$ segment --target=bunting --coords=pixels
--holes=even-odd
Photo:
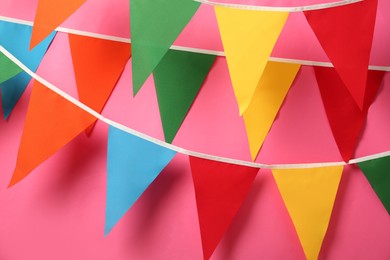
[[[0,83],[6,81],[11,78],[23,71],[21,68],[20,68],[9,59],[4,54],[0,53]]]
[[[153,73],[162,123],[166,142],[172,142],[186,115],[199,91],[201,86],[211,67],[215,59],[215,55],[210,55],[183,51],[169,50],[156,68]]]
[[[359,163],[358,164],[367,179],[386,209],[390,215],[390,176],[389,172],[390,162],[390,156],[380,158]]]
[[[130,19],[131,25],[131,34],[133,54],[132,61],[133,89],[134,96],[136,95],[146,80],[161,60],[177,37],[193,16],[199,7],[200,3],[190,0],[172,0],[168,1],[162,0],[132,0],[130,3],[131,15]]]
[[[131,55],[131,44],[72,34],[68,34],[72,59],[76,80],[79,98],[80,101],[99,113],[101,113],[117,82],[124,69],[125,66]],[[94,123],[87,131],[88,136],[92,131]]]
[[[97,119],[61,96],[46,87],[35,80],[33,87],[27,114],[20,145],[15,169],[11,180],[9,186],[14,185],[25,177],[39,165],[55,153],[62,147],[69,142],[93,122]]]
[[[288,12],[276,12],[249,10],[229,8],[220,6],[215,6],[215,11],[226,57],[231,78],[239,109],[240,115],[242,115],[249,105],[259,81],[265,68],[274,46],[285,23],[289,14]]]
[[[254,168],[208,160],[190,156],[190,162],[195,192],[199,221],[202,243],[204,259],[209,259],[217,246],[226,230],[227,230],[240,207],[246,197],[259,170],[258,168]]]
[[[323,240],[327,230],[335,199],[344,166],[335,166],[330,167],[305,169],[274,169],[273,174],[279,190],[295,227],[305,254],[308,260],[317,260]]]
[[[38,0],[38,4],[37,9],[35,14],[34,23],[30,44],[30,49],[32,49],[36,46],[43,40],[53,31],[59,26],[80,7],[87,1],[85,0],[58,0],[54,1],[50,0]]]
[[[363,110],[368,69],[375,24],[377,7],[377,0],[366,0],[359,2],[337,7],[323,9],[310,11],[306,11],[305,15],[316,36],[335,68],[337,72],[360,109]]]
[[[358,141],[367,116],[368,110],[374,99],[381,83],[384,73],[383,71],[378,71],[370,70],[368,74],[364,107],[362,112],[358,107],[334,68],[320,67],[314,67],[315,72],[318,84],[325,109],[331,129],[339,150],[344,161],[348,162],[352,157]]]
[[[251,153],[252,159],[254,161],[271,127],[287,93],[295,78],[300,68],[300,64],[294,64],[274,62],[269,61],[267,64],[263,74],[254,93],[253,97],[248,107],[245,111],[243,115]]]
[[[175,156],[176,152],[125,132],[110,125],[108,139],[107,174],[107,193],[106,210],[105,233],[107,235],[118,221],[135,202],[171,160]]]

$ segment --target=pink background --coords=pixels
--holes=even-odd
[[[178,154],[174,159],[116,226],[107,237],[103,236],[105,204],[107,125],[99,121],[90,139],[82,134],[44,163],[18,185],[7,189],[14,167],[31,89],[31,85],[22,97],[8,121],[0,120],[0,260],[54,259],[202,259],[202,252],[193,186],[187,156]],[[214,254],[212,259],[305,259],[291,220],[269,170],[261,170],[246,201]],[[257,161],[267,163],[294,163],[340,161],[340,156],[327,121],[312,68],[304,66],[299,73],[264,144]],[[358,167],[354,165],[345,168],[328,231],[319,259],[390,259],[390,222],[389,216]],[[245,160],[251,160],[243,120],[238,115],[238,110],[230,81],[225,58],[218,57],[174,142],[178,146],[201,152]],[[106,117],[162,140],[163,134],[152,76],[136,97],[132,98],[131,79],[131,62],[129,62],[103,113]],[[62,26],[124,37],[129,37],[128,0],[89,1]],[[378,95],[369,112],[368,119],[355,155],[357,157],[390,150],[389,122],[390,79],[387,73]],[[273,53],[275,57],[294,58],[323,61],[327,59],[301,13],[291,15]],[[67,36],[63,33],[58,33],[37,73],[73,96],[77,95]],[[202,5],[197,14],[174,44],[207,49],[223,50],[212,8]],[[385,14],[390,14],[390,1],[381,0],[378,16],[371,65],[390,65],[389,34],[385,29]],[[26,0],[6,0],[0,10],[0,15],[33,20],[36,1]],[[294,37],[298,31],[301,37]]]

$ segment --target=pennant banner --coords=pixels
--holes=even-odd
[[[334,68],[321,67],[317,66],[314,68],[317,80],[324,106],[332,132],[342,157],[345,162],[347,162],[352,158],[364,124],[367,116],[368,110],[375,97],[384,76],[384,71],[376,71],[370,70],[368,74],[364,107],[362,112],[358,107]]]
[[[331,167],[304,169],[293,169],[273,170],[273,175],[276,181],[277,185],[296,230],[305,254],[308,260],[317,260],[328,226],[343,169],[343,165]]]
[[[268,62],[263,74],[254,93],[253,97],[248,107],[245,111],[243,115],[251,153],[252,159],[254,161],[271,127],[287,93],[295,78],[300,66],[299,64],[294,64],[274,62]]]
[[[249,105],[259,81],[262,75],[273,48],[288,17],[289,12],[279,12],[259,11],[229,8],[220,6],[215,6],[215,11],[221,36],[231,78],[241,116]]]
[[[55,153],[62,147],[69,142],[93,122],[97,119],[40,83],[35,81],[33,87],[18,154],[15,170],[9,185],[10,187],[20,181],[39,165]]]
[[[37,9],[35,14],[33,30],[30,43],[30,49],[32,49],[48,36],[52,32],[59,26],[80,7],[87,1],[85,0],[58,0],[54,1],[50,0],[38,0],[38,4]]]
[[[390,156],[385,157],[358,163],[358,164],[361,169],[375,192],[383,204],[389,214],[390,214],[390,175],[389,171],[390,167]]]
[[[13,77],[23,71],[23,70],[10,60],[4,54],[0,53],[0,83],[1,83]]]
[[[109,127],[108,143],[107,170],[107,192],[106,211],[105,232],[106,236],[119,220],[141,195],[171,160],[175,156],[176,152],[135,136],[111,126]]]
[[[101,113],[129,59],[131,55],[131,48],[130,44],[108,40],[83,36],[68,34],[72,58],[79,97],[80,101],[99,113]],[[87,130],[87,134],[91,133],[93,125]]]
[[[216,56],[191,52],[169,50],[153,72],[158,101],[163,128],[166,142],[172,142],[185,117],[198,93],[200,88],[212,65]]]
[[[161,60],[177,37],[193,16],[199,7],[200,3],[190,0],[173,0],[169,1],[161,0],[130,0],[131,18],[131,34],[133,54],[132,61],[133,85],[133,93],[136,95],[146,80]]]
[[[365,96],[366,82],[376,17],[377,5],[377,0],[366,0],[357,3],[336,7],[304,12],[306,17],[317,38],[328,56],[342,80],[360,109],[363,110]]]
[[[190,156],[190,162],[193,179],[199,220],[204,259],[209,259],[220,241],[223,235],[230,225],[241,205],[246,197],[259,170],[258,168],[254,168],[208,160]]]

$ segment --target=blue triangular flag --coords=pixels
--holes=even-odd
[[[34,72],[36,71],[48,47],[55,36],[55,32],[51,33],[47,38],[38,45],[31,51],[29,49],[30,40],[32,32],[32,27],[27,25],[20,24],[2,21],[0,21],[0,44],[25,65]],[[2,104],[4,116],[7,119],[9,115],[27,86],[31,78],[24,71],[6,82],[1,83],[0,87],[2,96]]]
[[[175,156],[176,152],[118,129],[114,127],[110,126],[108,136],[107,174],[107,190],[106,209],[105,236],[109,233],[113,227],[142,194],[171,160]]]

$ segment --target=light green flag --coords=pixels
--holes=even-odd
[[[0,83],[1,83],[15,76],[21,72],[23,70],[18,66],[6,56],[2,53],[0,51]]]
[[[191,0],[130,0],[130,6],[131,12],[130,16],[131,28],[132,54],[133,92],[135,96],[146,80],[161,60],[180,33],[190,20],[197,10],[201,3]]]

